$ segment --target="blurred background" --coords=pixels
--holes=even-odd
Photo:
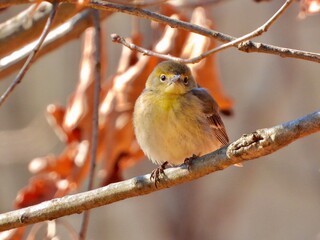
[[[320,186],[319,133],[302,139],[271,155],[245,163],[243,168],[231,167],[186,184],[140,197],[129,199],[96,209],[92,210],[89,227],[88,239],[197,239],[232,240],[257,239],[262,240],[299,239],[320,239]],[[24,79],[1,108],[0,115],[0,212],[10,211],[18,191],[27,184],[32,175],[28,170],[28,164],[32,159],[49,154],[58,154],[63,150],[63,145],[47,122],[45,114],[46,108],[51,103],[65,105],[78,82],[82,39],[81,37],[46,55],[34,63]],[[245,133],[279,124],[319,110],[320,68],[316,63],[259,53],[244,53],[232,48],[217,54],[220,77],[226,92],[234,100],[234,115],[223,117],[231,141],[235,140]],[[244,35],[261,25],[276,12],[284,1],[273,1],[258,3],[251,1],[228,0],[205,7],[218,31],[235,36]],[[299,4],[294,3],[268,31],[254,41],[285,47],[320,53],[319,41],[320,35],[319,25],[320,15],[308,17],[303,20],[298,19]],[[134,17],[119,13],[115,13],[103,22],[108,59],[108,75],[114,74],[120,57],[121,46],[111,42],[109,35],[114,32],[126,37],[131,33],[131,22]],[[125,179],[151,172],[156,166],[148,161],[142,161],[125,171]],[[65,218],[77,231],[80,229],[81,215],[75,215]],[[15,77],[16,73],[0,81],[0,92],[3,92]],[[149,31],[149,21],[139,20],[145,34]],[[13,16],[18,8],[13,8],[4,13]]]

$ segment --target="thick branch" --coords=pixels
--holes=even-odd
[[[6,91],[1,95],[0,100],[0,106],[1,106],[10,94],[21,81],[35,59],[35,57],[39,51],[52,26],[52,23],[56,14],[57,9],[59,4],[56,2],[54,2],[49,16],[45,26],[38,41],[34,47],[31,53],[28,57],[25,63],[21,69],[20,70],[14,81],[10,84]]]
[[[31,3],[25,0],[0,0],[0,9],[3,8],[4,8],[20,4],[26,4]]]
[[[125,199],[146,194],[199,178],[213,172],[224,169],[235,164],[254,159],[274,152],[298,139],[316,132],[320,131],[320,111],[318,111],[298,119],[270,128],[258,130],[253,133],[245,135],[231,144],[220,149],[214,152],[201,157],[192,162],[190,172],[185,165],[178,167],[165,170],[165,175],[158,184],[156,189],[154,182],[150,180],[150,174],[133,178],[125,181],[111,184],[107,186],[86,192],[55,199],[30,207],[6,213],[0,215],[0,231],[6,230],[46,220],[50,220],[64,216],[82,212],[89,209],[113,203]]]
[[[90,17],[92,9],[87,9],[77,14],[59,28],[52,31],[51,32],[43,43],[42,48],[36,58],[38,58],[43,55],[63,45],[67,42],[72,40],[78,38],[87,27],[93,26],[93,22]],[[7,56],[6,58],[0,59],[0,79],[5,77],[10,74],[16,70],[20,69],[28,56],[32,52],[32,47],[31,47],[25,51],[20,51],[11,56],[11,55]],[[100,15],[101,20],[107,17],[113,13],[103,11]]]
[[[5,47],[0,47],[0,59],[5,56],[35,40],[41,35],[44,26],[52,8],[52,5],[46,2],[42,2],[34,13],[34,4],[26,10],[20,13],[16,16],[0,24],[0,46],[7,46]],[[80,11],[80,8],[73,4],[66,3],[60,6],[56,16],[55,20],[52,24],[52,28],[59,26]]]

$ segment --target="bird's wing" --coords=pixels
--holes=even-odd
[[[223,145],[227,145],[229,142],[228,136],[226,132],[226,130],[220,116],[218,112],[218,106],[217,104],[210,94],[205,89],[201,88],[195,88],[190,92],[200,100],[203,106],[203,111],[206,116],[209,123],[214,133],[217,138]]]

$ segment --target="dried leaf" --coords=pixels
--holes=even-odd
[[[70,191],[75,189],[78,185],[77,178],[79,169],[81,169],[88,155],[88,144],[86,140],[79,143],[68,144],[66,149],[59,157],[51,156],[50,155],[42,158],[37,158],[31,161],[29,168],[32,173],[36,174],[30,181],[28,185],[21,190],[19,192],[16,199],[16,208],[20,208],[36,204],[46,200],[52,199],[54,197],[59,197],[63,196]]]
[[[83,46],[83,52],[81,61],[79,82],[75,92],[69,101],[63,123],[63,128],[66,131],[73,131],[76,129],[81,132],[81,141],[87,141],[89,148],[86,150],[90,151],[91,147],[92,124],[93,104],[94,85],[96,61],[95,56],[96,47],[95,44],[95,32],[94,28],[88,28],[85,32],[85,36]],[[81,166],[77,168],[73,175],[74,179],[73,180],[76,184],[80,184],[86,177],[89,169],[89,163],[90,159],[88,153]],[[101,57],[101,79],[105,79],[106,59],[106,51],[103,44],[100,55]],[[102,150],[98,147],[98,155]],[[103,39],[101,39],[102,43]]]
[[[135,138],[134,137],[132,122],[132,114],[135,100],[139,95],[144,87],[144,82],[147,76],[147,75],[154,66],[149,64],[149,57],[140,57],[137,63],[132,66],[122,73],[115,75],[112,81],[113,85],[104,98],[101,104],[100,111],[100,118],[103,125],[101,134],[103,147],[105,150],[102,158],[106,160],[105,165],[108,180],[104,180],[105,183],[120,179],[120,173],[127,165],[123,163],[123,156],[126,160],[130,155],[138,155],[140,159],[143,155],[140,149],[132,144]]]
[[[134,64],[138,61],[137,52],[130,50],[132,49],[126,48],[122,48],[122,51],[118,66],[117,73],[121,73],[128,69],[128,68]],[[130,38],[132,39],[126,39],[130,42],[131,41],[132,43],[137,45],[141,45],[142,41],[142,35],[137,33]]]
[[[71,130],[77,128],[81,129],[83,134],[82,139],[90,139],[91,135],[91,124],[92,126],[91,118],[92,120],[94,86],[95,72],[95,63],[96,65],[95,53],[96,49],[94,40],[95,36],[95,31],[92,26],[85,31],[85,36],[83,46],[83,52],[81,61],[79,81],[75,92],[69,101],[66,111],[63,124],[63,129]],[[106,69],[106,59],[102,56],[106,56],[105,49],[103,47],[101,54],[102,57],[101,62],[101,69],[103,70]],[[105,73],[102,71],[101,74],[103,80],[106,74]]]
[[[226,113],[228,114],[232,112],[233,102],[225,93],[219,76],[218,71],[215,55],[211,55],[198,63],[189,65],[196,79],[201,86],[207,88],[215,98],[222,112]],[[189,36],[185,44],[182,52],[181,57],[186,58],[192,58],[198,56],[204,52],[217,46],[214,40],[198,34],[193,33],[189,33]],[[206,17],[205,10],[201,7],[197,7],[193,12],[190,22],[206,28],[212,28],[212,24],[210,20]]]
[[[300,3],[300,11],[298,17],[302,19],[303,18],[304,18],[308,15],[312,15],[318,13],[320,10],[320,0],[301,0]]]
[[[31,172],[36,174],[30,181],[28,185],[19,191],[16,199],[15,206],[17,208],[33,205],[52,198],[62,196],[79,185],[85,177],[87,173],[89,157],[89,151],[91,135],[92,101],[93,96],[94,72],[95,63],[94,54],[94,34],[91,29],[86,32],[86,36],[84,52],[81,68],[82,72],[77,90],[69,102],[67,109],[54,105],[50,105],[47,109],[49,121],[58,134],[66,142],[66,148],[60,156],[56,156],[50,155],[45,157],[32,160],[29,166]],[[102,64],[103,69],[105,69],[105,58]]]
[[[47,108],[47,119],[49,123],[52,127],[59,138],[62,141],[67,143],[71,143],[75,141],[79,142],[81,139],[81,133],[80,128],[76,127],[72,129],[68,128],[68,129],[64,128],[63,124],[65,113],[65,108],[52,104],[50,104]]]
[[[15,203],[15,208],[22,208],[37,204],[50,199],[54,198],[56,193],[58,189],[57,183],[58,179],[57,175],[53,174],[44,174],[42,175],[38,175],[30,179],[29,184],[29,185],[20,190],[16,198]]]
[[[17,228],[2,232],[0,232],[0,240],[19,240],[23,239],[24,234],[26,229],[25,227],[19,227],[21,228]]]
[[[30,163],[29,165],[29,169],[31,173],[36,174],[50,173],[52,172],[56,174],[62,179],[68,179],[69,176],[72,175],[72,171],[76,168],[78,164],[76,164],[75,160],[79,151],[79,147],[80,149],[79,143],[75,142],[74,143],[68,144],[65,149],[61,155],[57,157],[53,155],[49,155],[44,157],[38,158],[33,159]]]

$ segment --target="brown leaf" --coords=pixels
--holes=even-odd
[[[92,26],[85,31],[85,36],[83,46],[83,50],[81,62],[80,71],[79,81],[75,92],[70,99],[67,105],[66,112],[64,118],[63,124],[63,128],[67,130],[71,130],[77,128],[81,129],[82,134],[82,139],[90,139],[91,137],[92,118],[93,104],[94,84],[95,74],[95,67],[96,63],[95,54],[96,48],[94,38],[95,40],[95,31]],[[104,70],[106,69],[106,57],[105,49],[103,46],[101,54],[102,57],[101,62],[101,75],[103,80],[105,78],[105,74]]]
[[[178,56],[180,55],[186,40],[188,36],[189,32],[184,30],[170,27],[170,26],[154,22],[151,22],[151,26],[153,27],[154,31],[153,31],[155,35],[159,35],[158,38],[160,39],[153,48],[154,51],[161,53],[169,53],[174,56]],[[167,16],[170,16],[170,18],[176,19],[184,21],[189,21],[183,14],[177,12],[176,8],[175,8],[168,4],[163,4],[161,9],[160,13]]]
[[[65,115],[65,108],[52,104],[50,104],[47,108],[47,119],[49,123],[52,127],[57,135],[61,141],[68,143],[71,143],[75,141],[79,142],[81,139],[81,133],[80,128],[76,127],[71,129],[69,128],[64,128],[63,123]]]
[[[137,52],[131,50],[131,49],[124,47],[126,48],[122,48],[121,56],[119,62],[118,66],[117,73],[121,73],[128,69],[131,66],[137,62],[138,60]],[[131,41],[132,43],[137,45],[141,45],[142,41],[142,35],[138,33],[136,33],[130,38],[132,39],[128,39],[129,43]]]
[[[85,36],[83,46],[83,50],[80,69],[80,78],[75,92],[71,97],[69,101],[63,123],[63,128],[66,131],[73,131],[77,129],[81,134],[81,141],[87,141],[89,148],[87,149],[90,153],[91,147],[92,124],[93,104],[94,85],[96,61],[95,54],[96,50],[95,41],[95,32],[94,28],[88,28],[85,32]],[[90,159],[88,153],[81,165],[73,173],[73,180],[76,184],[80,184],[86,177],[89,169],[89,165]],[[105,79],[106,59],[105,47],[102,43],[102,48],[100,53],[101,59],[101,79]],[[98,155],[102,150],[98,149]],[[102,38],[100,42],[104,42]],[[104,35],[102,31],[101,35]]]
[[[201,86],[209,90],[216,100],[221,110],[226,113],[232,113],[233,101],[225,93],[219,76],[218,71],[216,60],[216,55],[211,55],[204,59],[200,62],[195,64],[189,64],[189,68],[190,67],[196,79]],[[185,44],[182,52],[181,57],[186,58],[192,58],[198,56],[206,51],[215,47],[216,43],[213,39],[197,34],[193,33],[189,33],[189,36]],[[210,20],[206,17],[205,10],[201,7],[197,7],[193,12],[190,22],[206,28],[212,28],[212,24]]]
[[[103,158],[105,161],[105,167],[107,174],[107,180],[103,182],[108,183],[112,180],[119,180],[122,170],[128,166],[124,164],[123,159],[128,159],[128,156],[137,155],[140,159],[143,155],[139,147],[134,145],[134,136],[132,122],[132,114],[135,100],[139,95],[144,87],[144,82],[150,71],[154,66],[149,60],[149,57],[140,57],[137,63],[130,67],[125,72],[115,75],[112,81],[112,88],[108,91],[101,104],[100,113],[101,124],[103,124],[101,133],[102,139],[102,144],[104,149]]]
[[[308,15],[312,15],[318,13],[320,10],[320,0],[301,0],[300,3],[300,11],[298,17],[300,18],[304,18]]]
[[[37,204],[47,200],[53,199],[58,189],[57,182],[58,179],[56,174],[44,174],[42,175],[38,175],[30,179],[29,184],[29,185],[20,190],[16,198],[15,203],[15,208],[22,208]]]
[[[60,156],[57,157],[53,155],[49,155],[44,157],[34,159],[30,162],[29,167],[30,172],[34,174],[52,173],[52,172],[56,174],[62,179],[66,179],[70,176],[72,175],[72,171],[78,166],[75,162],[76,157],[79,152],[79,145],[76,141],[72,143],[68,144]]]
[[[24,234],[26,229],[25,227],[19,227],[21,228],[17,228],[9,230],[2,232],[0,232],[0,240],[19,240],[23,239]]]
[[[85,45],[82,63],[80,80],[75,93],[72,97],[66,110],[62,107],[51,105],[47,108],[48,117],[49,121],[60,137],[67,144],[65,149],[60,156],[57,157],[52,155],[32,160],[29,166],[31,172],[36,174],[30,181],[28,185],[19,191],[15,203],[15,207],[19,208],[33,205],[52,198],[62,196],[79,185],[87,174],[89,155],[89,149],[91,137],[92,98],[93,100],[94,70],[95,63],[94,52],[94,33],[91,29],[86,32]],[[105,58],[102,61],[102,69],[105,69]]]

